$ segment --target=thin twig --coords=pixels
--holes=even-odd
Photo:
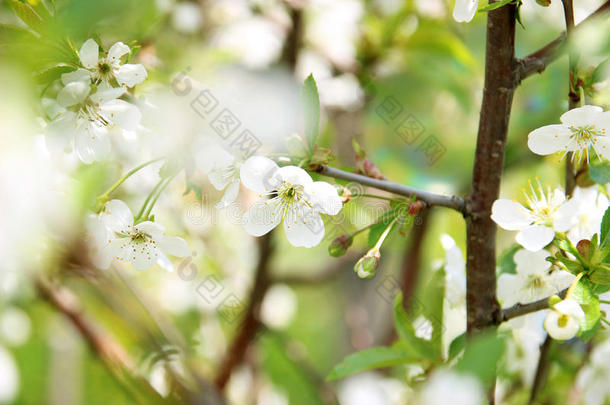
[[[385,180],[380,180],[358,174],[345,171],[324,165],[320,165],[315,168],[316,172],[326,176],[353,182],[406,197],[416,196],[417,199],[422,201],[431,206],[441,206],[449,208],[465,213],[465,202],[463,198],[456,196],[452,196],[442,195],[420,190]]]
[[[513,318],[525,315],[545,309],[549,309],[549,300],[550,296],[542,299],[529,303],[524,304],[518,303],[508,308],[502,309],[500,322],[504,322]],[[557,294],[559,297],[564,298],[568,290],[567,288]]]
[[[568,35],[564,31],[556,38],[543,47],[518,61],[519,65],[517,78],[519,82],[536,73],[541,73],[552,62],[559,58],[565,49]],[[597,17],[610,10],[610,0],[603,4],[575,27],[577,28]]]
[[[529,405],[533,404],[538,394],[540,389],[543,385],[545,380],[548,373],[548,368],[550,364],[549,354],[553,341],[551,337],[547,335],[546,339],[540,347],[540,355],[537,368],[528,403]]]

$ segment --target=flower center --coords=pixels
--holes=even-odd
[[[568,315],[562,314],[558,319],[557,323],[560,328],[562,328],[566,327],[567,323],[568,323],[569,317]]]
[[[546,186],[546,193],[542,186],[537,178],[538,185],[535,190],[531,180],[527,180],[530,186],[531,194],[527,194],[525,189],[522,190],[526,198],[528,207],[530,208],[534,223],[537,224],[552,226],[553,222],[553,216],[561,204],[561,201],[556,201],[553,195],[550,185]]]
[[[538,275],[530,275],[529,277],[528,284],[529,288],[534,289],[538,289],[542,288],[545,284],[544,278]]]
[[[145,234],[141,232],[139,232],[131,236],[131,241],[135,243],[143,243],[147,241],[148,236]]]
[[[570,126],[569,128],[572,132],[570,138],[576,142],[579,150],[574,154],[574,158],[579,162],[582,158],[583,154],[586,154],[587,162],[589,161],[589,148],[594,145],[597,141],[597,137],[605,135],[605,129],[597,129],[595,125],[591,124],[592,125],[579,126],[581,127]]]

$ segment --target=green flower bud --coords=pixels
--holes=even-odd
[[[380,251],[376,248],[372,248],[358,261],[354,267],[354,270],[359,277],[364,279],[367,278],[371,278],[375,273],[379,265],[380,259]]]
[[[536,0],[537,3],[542,6],[547,7],[551,4],[551,0]]]
[[[339,257],[345,254],[348,249],[353,243],[353,239],[352,235],[347,234],[343,234],[333,240],[329,246],[328,249],[329,254],[334,257]]]

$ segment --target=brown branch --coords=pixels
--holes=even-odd
[[[518,303],[508,308],[502,309],[501,314],[500,321],[503,322],[507,321],[513,318],[525,315],[545,309],[549,308],[549,304],[548,302],[550,297],[546,297],[544,298],[530,303],[524,304]],[[557,294],[559,297],[564,298],[566,294],[568,289],[566,288]]]
[[[546,339],[540,347],[540,355],[532,388],[528,402],[529,405],[533,404],[541,387],[543,386],[545,381],[548,374],[548,368],[550,364],[550,359],[549,357],[550,351],[553,341],[551,337],[547,335]]]
[[[314,171],[326,176],[353,182],[407,197],[416,196],[417,199],[423,201],[430,206],[441,206],[449,208],[465,213],[465,203],[462,197],[442,195],[415,189],[410,187],[384,180],[380,180],[362,175],[345,171],[324,165],[318,165]]]
[[[516,63],[514,57],[515,25],[515,4],[509,4],[488,13],[484,90],[475,155],[471,192],[468,198],[467,233],[467,330],[469,335],[477,331],[497,323],[500,315],[500,308],[496,298],[496,257],[495,253],[496,225],[490,218],[492,203],[498,198],[504,158],[509,119],[513,95],[516,85]]]
[[[548,65],[557,59],[563,54],[567,40],[568,35],[564,32],[559,35],[559,36],[537,51],[519,60],[518,79],[519,82],[534,74],[543,72]],[[577,26],[577,28],[582,26],[582,24],[587,23],[606,12],[610,9],[610,0],[604,3]]]
[[[236,335],[223,361],[220,366],[219,371],[214,382],[215,386],[220,390],[224,388],[228,381],[234,368],[242,362],[247,349],[259,330],[260,324],[259,315],[260,305],[269,286],[268,274],[270,265],[270,260],[273,254],[272,237],[272,232],[270,232],[258,239],[259,247],[259,258],[255,274],[254,284],[250,296],[250,300],[245,312],[244,318]]]

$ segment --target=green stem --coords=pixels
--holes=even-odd
[[[394,219],[386,228],[378,240],[374,247],[374,249],[375,249],[379,250],[385,239],[389,233],[396,222],[398,218],[394,218]]]
[[[145,210],[148,205],[149,202],[153,196],[161,186],[162,183],[164,182],[165,178],[162,178],[155,186],[151,191],[145,200],[137,214],[135,218],[136,223],[143,215]]]
[[[598,301],[602,304],[610,304],[610,301],[604,300],[600,300]]]
[[[580,104],[582,108],[585,104],[586,105],[585,99],[585,95],[584,88],[583,86],[579,86],[580,100]]]
[[[381,199],[389,201],[394,201],[395,199],[395,198],[377,195],[364,193],[365,194],[359,194],[354,197],[364,197]]]
[[[129,171],[123,176],[104,193],[97,198],[104,200],[108,198],[111,193],[115,190],[125,181],[131,176],[137,172],[141,169],[147,166],[160,160],[164,159],[164,157],[161,157],[145,162]]]
[[[583,272],[578,274],[570,286],[568,290],[564,299],[569,299],[571,296],[576,286],[582,277],[585,273]]]
[[[610,326],[610,321],[608,321],[608,320],[604,318],[600,318],[601,320],[601,321]]]
[[[150,203],[143,217],[145,220],[149,218],[150,214],[158,199],[165,189],[173,179],[176,176],[174,175],[166,179],[166,182],[158,189],[157,193]]]

